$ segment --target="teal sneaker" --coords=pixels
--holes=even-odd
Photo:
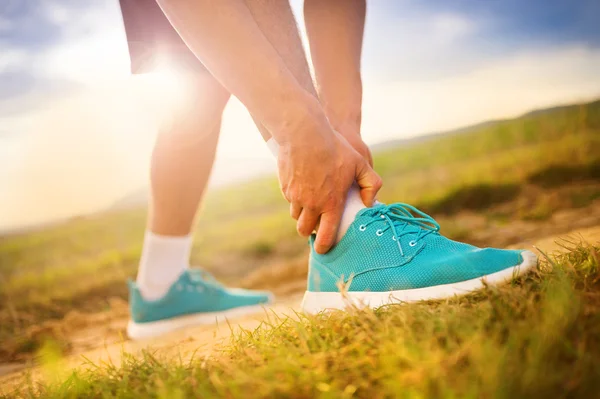
[[[537,257],[531,251],[515,250],[483,249],[470,245],[453,241],[439,234],[440,226],[434,219],[410,205],[398,203],[390,205],[380,205],[360,211],[340,242],[324,255],[314,252],[314,236],[310,238],[311,251],[309,263],[308,287],[301,306],[305,312],[314,313],[327,309],[343,309],[350,303],[359,306],[377,307],[394,303],[446,298],[467,293],[483,287],[483,280],[492,285],[508,281],[515,276],[525,272],[537,264]]]
[[[156,300],[148,301],[143,298],[135,282],[129,280],[130,306],[131,317],[127,329],[127,334],[132,339],[142,339],[161,335],[174,330],[196,325],[211,324],[229,318],[260,311],[263,305],[271,303],[273,299],[272,294],[265,292],[226,288],[219,283],[207,272],[197,269],[187,269],[171,287],[165,296]]]

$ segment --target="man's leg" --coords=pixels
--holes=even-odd
[[[179,104],[169,104],[175,107],[160,129],[152,157],[151,170],[151,197],[148,225],[136,282],[129,283],[131,318],[127,330],[129,337],[136,339],[159,335],[185,326],[209,323],[214,323],[215,319],[230,316],[232,312],[236,313],[260,310],[260,305],[271,301],[270,293],[242,290],[227,290],[201,270],[188,268],[192,240],[191,233],[194,217],[208,180],[214,159],[223,110],[230,96],[189,50],[175,31],[157,4],[148,0],[119,0],[130,50],[132,73],[152,72],[165,61],[177,70],[184,82],[186,95]]]
[[[265,36],[277,51],[298,82],[309,92],[318,98],[310,73],[308,64],[296,22],[288,1],[274,0],[247,0],[246,3],[257,24]],[[336,241],[341,240],[349,226],[354,220],[355,216],[364,206],[357,187],[353,187],[349,192],[343,216],[340,224]],[[255,119],[258,129],[276,158],[278,145],[271,137],[270,133]],[[295,210],[291,210],[292,216],[297,220],[301,215]],[[300,232],[307,236],[311,232]]]
[[[230,95],[208,72],[186,75],[187,82],[185,86],[191,89],[190,101],[186,103],[172,115],[170,125],[161,127],[152,156],[151,165],[151,197],[147,231],[137,279],[138,286],[145,299],[155,299],[163,296],[187,267],[192,243],[191,233],[193,221],[212,169],[220,129],[222,113]]]
[[[136,339],[157,336],[179,328],[201,324],[211,324],[218,320],[237,314],[260,311],[261,305],[272,301],[270,293],[235,289],[230,290],[220,285],[204,271],[188,267],[192,242],[191,233],[194,217],[207,183],[215,155],[222,113],[230,94],[206,71],[190,77],[190,83],[185,86],[194,90],[191,98],[169,118],[172,122],[161,129],[152,157],[151,172],[151,202],[148,225],[136,283],[130,283],[130,297],[131,319],[127,328],[129,338]]]

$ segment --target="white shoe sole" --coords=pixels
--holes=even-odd
[[[395,304],[405,302],[413,302],[423,300],[431,300],[442,299],[466,294],[484,288],[484,283],[490,285],[497,285],[508,282],[514,277],[524,274],[537,264],[537,257],[532,251],[523,251],[521,254],[524,262],[513,267],[488,275],[478,278],[455,283],[422,288],[381,292],[347,292],[343,294],[339,292],[316,292],[306,291],[302,303],[302,310],[306,313],[315,314],[325,310],[342,310],[351,305],[361,308],[367,307],[374,308],[390,304]]]
[[[271,302],[263,304],[239,307],[219,312],[209,312],[192,314],[161,320],[151,322],[139,323],[130,320],[127,327],[127,334],[130,339],[135,340],[147,339],[160,336],[170,332],[190,327],[204,325],[211,325],[231,319],[247,315],[261,312],[265,306],[270,304]]]

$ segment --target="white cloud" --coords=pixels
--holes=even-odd
[[[431,34],[435,36],[440,43],[447,43],[464,38],[475,33],[478,25],[473,20],[469,19],[464,15],[453,13],[433,14],[430,19],[426,23],[425,29],[429,30]]]
[[[400,77],[409,80],[417,77],[446,75],[464,71],[466,63],[480,57],[473,53],[472,41],[480,33],[482,22],[464,14],[441,12],[427,12],[407,9],[402,12],[389,15],[378,13],[374,15],[367,13],[363,51],[363,70],[366,79],[383,82]]]
[[[120,31],[114,30],[104,33],[100,33],[87,37],[71,41],[66,44],[54,47],[39,55],[36,70],[37,75],[49,79],[68,79],[88,85],[104,84],[108,80],[129,75],[129,62],[125,40]]]
[[[14,70],[27,65],[27,61],[30,59],[28,52],[22,49],[8,47],[10,48],[4,48],[0,54],[0,74],[6,71],[10,70]]]
[[[47,16],[48,20],[57,25],[61,24],[65,24],[73,21],[75,16],[73,10],[61,3],[56,1],[49,1],[47,0],[40,5],[43,10],[42,12]]]
[[[48,20],[60,26],[62,40],[41,50],[29,50],[25,47],[17,47],[5,43],[0,54],[0,73],[9,69],[14,70],[29,71],[36,79],[59,80],[70,80],[89,85],[103,84],[106,79],[112,79],[116,76],[123,76],[129,74],[129,61],[122,21],[117,1],[96,2],[88,7],[68,7],[57,1],[47,1],[40,4],[41,9],[36,11],[43,13]],[[4,22],[0,17],[0,30],[10,22]],[[26,20],[29,25],[33,22]]]
[[[117,76],[126,76],[129,72],[129,61],[126,41],[117,1],[97,3],[83,10],[77,9],[67,9],[57,3],[51,3],[46,12],[59,23],[64,24],[63,33],[65,40],[39,54],[35,63],[37,67],[35,73],[48,79],[70,79],[84,84],[93,85],[104,84],[106,80],[113,79]]]
[[[0,16],[0,33],[5,32],[11,31],[13,29],[14,25],[13,21],[12,21],[7,18]]]
[[[372,142],[429,132],[451,129],[486,120],[513,117],[530,110],[558,104],[590,100],[600,96],[600,50],[574,46],[538,52],[525,52],[498,61],[490,62],[469,72],[434,80],[402,81],[365,87],[363,133],[367,140]]]

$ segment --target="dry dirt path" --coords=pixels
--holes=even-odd
[[[210,355],[211,349],[229,337],[238,328],[253,329],[269,317],[273,317],[272,312],[282,315],[294,316],[295,311],[299,309],[301,294],[279,298],[272,306],[260,313],[231,320],[227,323],[209,326],[200,326],[174,332],[158,338],[133,342],[119,336],[115,337],[116,332],[122,332],[127,321],[126,312],[116,319],[106,320],[99,319],[97,325],[88,324],[76,333],[75,341],[80,340],[81,344],[65,359],[63,369],[68,370],[82,366],[87,360],[94,363],[109,362],[119,365],[123,351],[136,356],[144,349],[149,349],[161,356],[179,355],[185,358]],[[528,240],[510,247],[517,248],[537,248],[549,254],[565,249],[559,244],[565,240],[573,242],[587,242],[593,244],[600,244],[600,226],[574,230],[568,233]],[[0,394],[9,392],[24,380],[28,374],[35,380],[43,375],[39,368],[34,367],[28,370],[12,371],[5,369],[5,375],[0,378]]]

